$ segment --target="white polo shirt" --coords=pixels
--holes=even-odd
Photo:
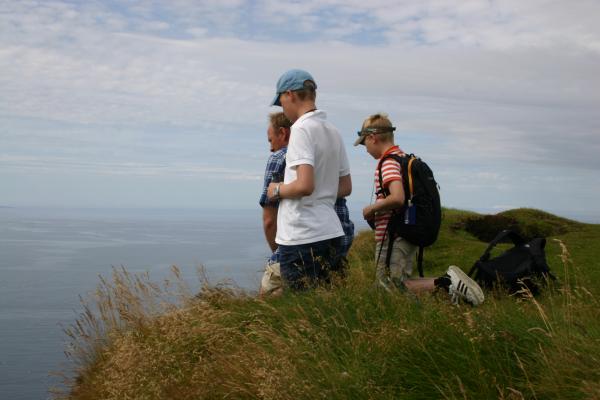
[[[278,210],[276,243],[284,245],[296,245],[312,243],[341,236],[344,234],[340,221],[334,210],[334,204],[337,197],[339,178],[350,174],[348,158],[339,132],[333,125],[326,120],[326,113],[320,110],[316,110],[303,115],[292,125],[290,139],[286,156],[286,164],[284,180],[286,184],[296,180],[297,176],[296,167],[305,164],[313,165],[315,185],[312,195],[296,199],[282,199]]]

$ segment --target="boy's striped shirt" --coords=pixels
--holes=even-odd
[[[384,188],[388,188],[390,183],[394,181],[402,181],[401,166],[396,160],[390,158],[386,160],[381,164],[383,183]],[[375,238],[377,242],[381,242],[383,240],[388,223],[391,216],[392,211],[385,211],[381,212],[377,212],[375,218]],[[378,166],[375,171],[374,181],[375,183],[375,192],[377,195],[376,202],[381,201],[384,197],[380,190],[379,177],[379,161]],[[404,155],[404,152],[397,146],[393,146],[384,153],[380,159],[389,154]]]

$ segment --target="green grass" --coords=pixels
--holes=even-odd
[[[77,380],[70,382],[71,392],[55,396],[73,399],[320,399],[583,399],[600,398],[600,310],[599,255],[600,226],[576,223],[533,210],[512,210],[510,215],[525,227],[543,222],[565,226],[560,236],[548,238],[547,259],[560,283],[537,298],[517,299],[499,294],[489,296],[481,307],[452,306],[444,295],[422,295],[418,302],[400,293],[392,295],[374,289],[373,238],[369,231],[359,234],[350,253],[350,276],[333,289],[319,289],[303,293],[287,293],[282,297],[263,301],[231,289],[206,287],[201,297],[196,297],[181,286],[158,287],[145,278],[134,278],[125,271],[116,271],[112,282],[102,283],[95,299],[69,333],[72,340],[70,351],[77,367]],[[439,241],[425,252],[425,274],[433,277],[443,272],[450,263],[468,270],[487,245],[456,226],[474,213],[446,209]]]

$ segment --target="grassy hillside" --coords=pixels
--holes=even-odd
[[[575,223],[536,210],[522,209],[506,213],[526,230],[549,229],[557,235],[548,238],[547,255],[550,266],[560,280],[560,284],[536,298],[521,300],[503,295],[489,295],[482,307],[452,306],[444,295],[424,295],[417,301],[400,293],[392,295],[373,289],[373,240],[370,231],[359,234],[350,254],[350,276],[332,289],[320,289],[301,294],[287,293],[280,298],[263,301],[231,289],[206,287],[201,297],[193,296],[177,278],[163,288],[150,283],[146,277],[132,277],[125,271],[115,271],[112,282],[102,282],[96,297],[70,332],[72,344],[70,351],[78,369],[78,378],[71,384],[72,392],[55,397],[74,399],[215,399],[227,398],[294,399],[467,399],[581,399],[600,398],[600,315],[599,250],[600,226]],[[425,252],[425,275],[436,276],[454,263],[467,271],[487,246],[466,230],[467,220],[483,216],[456,210],[446,210],[440,240]]]

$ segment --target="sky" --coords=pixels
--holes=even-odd
[[[268,149],[266,134],[268,114],[279,109],[270,105],[278,77],[289,68],[301,68],[311,72],[318,84],[317,104],[340,131],[349,156],[354,189],[348,203],[355,211],[372,201],[374,161],[362,147],[352,147],[356,132],[369,114],[386,111],[397,128],[396,141],[405,151],[417,154],[430,165],[441,188],[442,204],[447,207],[497,211],[518,207],[534,207],[553,212],[600,215],[600,3],[596,1],[489,0],[437,1],[334,0],[278,1],[210,0],[19,1],[0,0],[0,206],[143,208],[257,208]]]

